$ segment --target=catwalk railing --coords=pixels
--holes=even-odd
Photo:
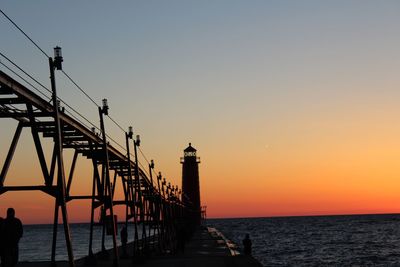
[[[101,132],[97,133],[73,117],[68,115],[60,106],[54,89],[52,98],[53,102],[48,102],[8,75],[0,70],[0,118],[15,119],[18,123],[0,174],[0,195],[10,191],[26,191],[39,190],[53,197],[55,201],[51,262],[55,263],[58,221],[60,209],[63,224],[69,263],[71,267],[75,265],[69,227],[67,203],[73,200],[91,200],[91,214],[88,259],[94,258],[93,248],[93,227],[95,223],[95,211],[99,210],[103,228],[102,235],[102,247],[105,252],[105,245],[106,232],[112,236],[113,242],[113,257],[115,266],[119,266],[119,258],[116,237],[116,223],[114,213],[114,205],[125,205],[125,221],[126,227],[134,227],[135,238],[132,253],[133,257],[143,257],[151,249],[157,249],[161,251],[170,251],[175,249],[178,224],[183,224],[183,215],[189,210],[183,205],[181,191],[166,182],[159,172],[153,180],[154,164],[152,160],[148,167],[148,172],[142,169],[138,160],[139,137],[134,138],[131,128],[125,133],[126,153],[121,152],[108,142],[103,117],[107,114],[108,106],[99,107],[99,115]],[[43,185],[6,186],[5,182],[21,133],[25,127],[30,129],[43,178]],[[91,194],[83,195],[75,195],[71,194],[71,188],[74,183],[74,174],[77,161],[82,159],[89,160],[93,171],[91,179]],[[42,142],[44,138],[52,138],[54,146],[49,166],[47,163]],[[64,150],[73,150],[72,163],[66,178],[63,158]],[[117,184],[122,185],[123,193],[123,199],[115,199],[115,189]],[[133,147],[133,156],[129,151]]]

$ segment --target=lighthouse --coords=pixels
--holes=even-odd
[[[185,206],[188,207],[188,211],[185,215],[187,222],[194,227],[200,225],[201,219],[200,189],[199,176],[198,164],[200,163],[200,158],[196,156],[197,151],[189,142],[189,146],[184,150],[184,156],[181,160],[182,168],[182,200]]]

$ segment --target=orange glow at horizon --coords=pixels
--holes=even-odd
[[[216,149],[221,147],[212,142],[201,145],[195,145],[202,160],[199,170],[200,174],[201,198],[202,205],[207,205],[207,214],[209,218],[319,215],[340,214],[393,213],[400,212],[400,168],[398,163],[400,144],[393,136],[400,133],[400,128],[392,125],[380,125],[379,131],[366,126],[355,128],[345,122],[341,126],[347,125],[346,135],[341,135],[342,129],[334,129],[336,121],[332,120],[328,129],[316,120],[312,126],[320,128],[317,137],[314,131],[300,133],[296,136],[299,140],[287,138],[290,128],[284,129],[277,135],[270,135],[270,144],[258,146],[262,136],[247,141],[247,150],[240,150],[234,139],[225,139],[224,153],[220,154]],[[53,222],[54,199],[40,192],[9,192],[0,196],[0,216],[4,216],[7,207],[14,206],[19,217],[26,223],[49,223]],[[36,184],[42,183],[42,178],[36,155],[25,154],[25,150],[33,151],[33,145],[29,137],[29,132],[25,132],[21,143],[17,148],[15,158],[6,181],[6,185]],[[85,158],[79,158],[74,178],[71,194],[91,194],[92,164]],[[70,222],[87,222],[90,218],[90,201],[72,201],[68,203],[69,216]],[[181,186],[181,168],[178,155],[168,168],[169,173],[175,174],[171,181]],[[66,150],[65,163],[67,177],[72,156],[71,151]],[[120,221],[124,219],[124,208],[118,207],[116,212]],[[116,198],[122,198],[122,187],[117,183]],[[361,134],[368,129],[368,135]]]

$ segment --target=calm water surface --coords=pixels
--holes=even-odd
[[[240,246],[245,234],[249,233],[253,243],[253,255],[265,266],[400,266],[400,215],[363,215],[361,216],[329,216],[307,217],[257,218],[229,219],[208,219],[207,224],[220,230],[228,238]],[[24,261],[32,261],[49,260],[51,252],[52,225],[24,225],[24,235],[20,243],[20,259]],[[88,255],[89,224],[71,224],[71,232],[75,257],[79,258]],[[67,256],[63,236],[62,227],[59,226],[59,240],[57,244],[57,260],[66,260]],[[94,241],[94,251],[99,251],[101,247],[101,227],[97,226],[95,230]],[[106,248],[112,248],[112,239],[107,237]],[[133,227],[131,225],[128,230],[129,241],[133,236]],[[118,242],[120,245],[120,239],[118,235]]]
[[[265,266],[400,266],[400,215],[374,215],[340,216],[296,217],[267,218],[231,219],[222,219],[208,220],[208,225],[216,227],[228,238],[240,246],[245,234],[249,233],[253,243],[253,255]]]
[[[53,226],[51,225],[24,225],[24,234],[19,244],[20,254],[20,261],[48,261],[51,257],[52,238]],[[72,241],[73,245],[74,255],[75,258],[80,258],[88,255],[89,242],[90,224],[83,223],[85,224],[71,224],[70,227]],[[65,245],[63,226],[59,224],[58,229],[58,236],[56,260],[67,260],[67,253]],[[101,250],[102,226],[94,226],[93,251],[96,252]],[[129,225],[128,230],[128,241],[132,241],[134,236],[133,225]],[[106,236],[106,240],[105,244],[106,248],[112,248],[112,236]],[[122,245],[121,244],[119,235],[117,238],[118,245]],[[121,230],[120,225],[118,230]]]

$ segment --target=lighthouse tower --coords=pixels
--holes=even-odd
[[[193,226],[200,225],[201,219],[200,189],[199,180],[199,176],[198,165],[200,162],[200,158],[198,158],[196,154],[197,150],[191,146],[191,142],[189,145],[184,151],[184,156],[181,160],[182,168],[182,200],[185,206],[189,208],[187,214],[185,215],[187,222]]]

